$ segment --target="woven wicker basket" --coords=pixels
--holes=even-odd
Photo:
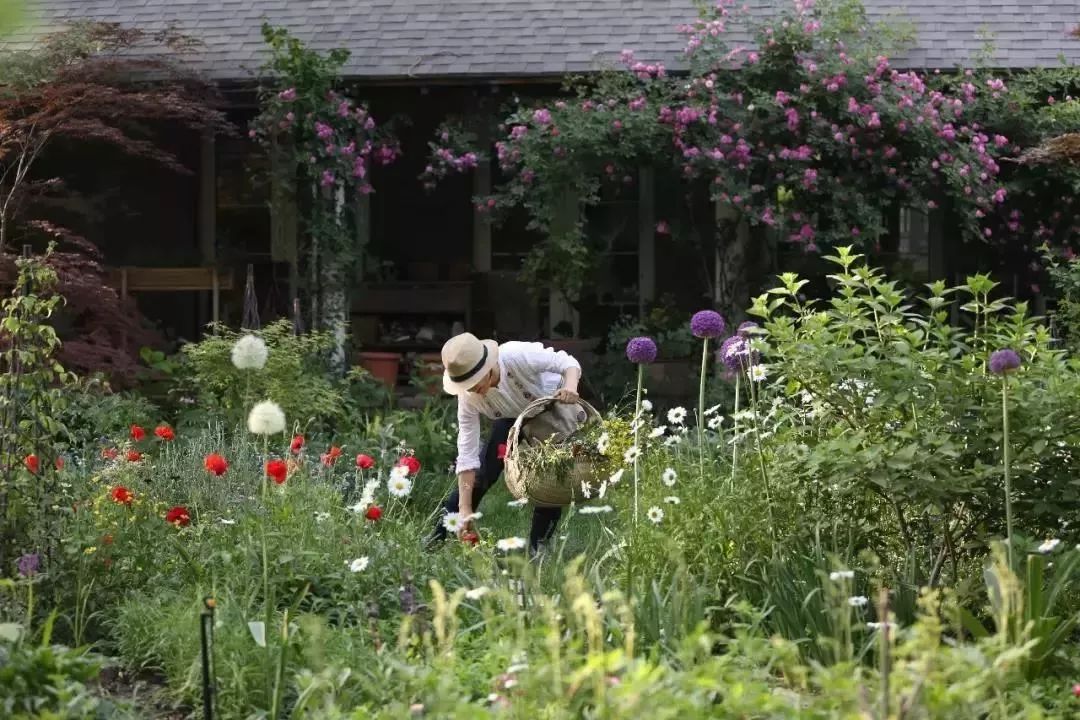
[[[505,457],[505,475],[507,487],[517,500],[526,499],[538,507],[563,507],[583,500],[581,484],[592,479],[591,463],[587,460],[576,460],[567,477],[536,477],[522,465],[520,457],[521,449],[520,435],[524,422],[530,418],[533,411],[554,402],[554,398],[548,397],[535,400],[519,415],[508,436]],[[582,400],[578,402],[587,414],[585,424],[601,421],[602,417],[592,405]]]

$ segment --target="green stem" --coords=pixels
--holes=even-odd
[[[708,353],[709,339],[704,337],[699,387],[698,406],[698,436],[699,458],[699,472],[700,480],[704,483],[704,439],[705,411],[704,407],[706,388],[706,380],[708,368]]]
[[[771,497],[769,479],[764,460],[760,431],[760,425],[758,409],[758,400],[755,383],[751,378],[749,389],[755,441],[760,472],[762,477],[768,513],[770,528],[770,534],[774,542],[774,553],[776,549],[776,528]]]
[[[270,594],[269,571],[265,525],[261,531],[263,588],[264,592],[264,625],[263,634],[265,649],[264,669],[266,681],[267,707],[273,708],[275,699],[274,667],[273,648],[269,640],[273,614],[273,602]]]
[[[1007,554],[1010,570],[1013,570],[1013,516],[1012,503],[1010,431],[1008,408],[1008,382],[1007,375],[1003,375],[1002,384],[1003,443],[1003,455],[1007,542]]]
[[[644,364],[638,364],[638,372],[636,394],[635,421],[634,426],[634,447],[638,449],[640,456],[639,436],[642,419],[642,402],[644,371]],[[636,527],[639,516],[639,458],[635,456],[633,465],[634,481],[634,507],[633,522]]]
[[[738,446],[737,440],[738,436],[739,422],[738,418],[740,407],[741,372],[736,374],[735,396],[733,418],[732,466],[731,473],[731,487],[734,487],[737,462]]]

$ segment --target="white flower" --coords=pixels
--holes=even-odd
[[[705,410],[704,415],[707,417],[711,416],[718,411],[722,404],[717,404]]]
[[[667,427],[665,426],[659,426],[650,431],[650,438],[657,438],[662,437],[666,433]]]
[[[686,409],[682,407],[676,407],[669,410],[667,414],[668,423],[675,425],[681,425],[685,420],[687,413]]]
[[[636,446],[632,446],[628,448],[624,454],[624,459],[625,463],[630,464],[634,463],[640,455],[640,449]]]
[[[668,496],[663,499],[666,504],[676,505],[680,504],[681,501],[679,497],[675,496]]]
[[[587,499],[591,498],[592,486],[588,481],[582,481],[581,486],[581,491],[584,497]]]
[[[466,590],[465,597],[470,600],[478,600],[490,593],[490,589],[486,586],[481,586]]]
[[[609,447],[610,439],[608,433],[604,432],[600,436],[597,441],[597,452],[601,455],[606,455]]]
[[[528,504],[528,498],[526,497],[516,500],[510,501],[506,504],[510,507],[521,508]]]
[[[526,546],[526,539],[519,537],[511,537],[498,540],[496,544],[497,549],[503,552],[509,552],[524,549]]]
[[[409,467],[405,465],[395,465],[390,471],[390,476],[391,480],[398,478],[406,478],[409,474]]]
[[[475,512],[462,519],[465,521],[472,521],[481,519],[483,516],[483,514],[479,512]]]
[[[868,603],[868,598],[864,596],[853,596],[848,598],[847,602],[849,606],[858,608],[865,607]]]
[[[442,523],[445,529],[451,533],[456,533],[460,531],[464,525],[464,521],[460,513],[449,513],[444,516]]]
[[[647,399],[643,399],[641,404],[641,408],[643,412],[650,413],[653,409],[653,404]]]
[[[365,556],[363,557],[357,558],[348,563],[350,571],[354,573],[358,573],[366,570],[369,564],[369,558]]]
[[[597,494],[597,499],[603,499],[605,496],[608,488],[608,484],[606,481],[601,483],[598,489]]]
[[[236,341],[231,349],[231,359],[234,366],[241,370],[260,370],[265,366],[268,358],[268,348],[266,344],[261,338],[248,334]]]
[[[664,512],[659,506],[652,506],[647,512],[648,519],[655,524],[659,524],[664,518]]]
[[[624,474],[624,469],[620,468],[611,475],[608,479],[607,483],[610,485],[614,485],[618,484],[621,480]]]
[[[390,480],[388,482],[388,490],[391,495],[398,498],[403,498],[408,496],[411,492],[413,486],[412,482],[409,478],[392,472]]]
[[[579,509],[579,514],[588,515],[608,513],[612,512],[613,508],[609,505],[603,505],[601,506],[584,506]]]
[[[719,416],[712,417],[707,421],[707,425],[709,429],[714,430],[718,430],[722,425],[724,418],[725,417],[717,415]]]
[[[898,629],[898,625],[893,622],[869,622],[866,624],[868,629],[873,630],[880,630],[886,628],[891,632]]]
[[[232,519],[226,518],[220,518],[218,521],[220,524],[228,526],[235,525],[236,521]]]
[[[662,481],[665,486],[670,487],[675,485],[677,478],[677,473],[674,469],[669,467],[662,473]]]
[[[854,579],[854,572],[850,570],[832,571],[829,576],[829,579],[834,582],[842,580]]]
[[[331,517],[330,513],[326,512],[315,512],[314,517],[315,521],[320,523],[330,518]]]
[[[1049,539],[1038,545],[1038,552],[1045,554],[1049,553],[1056,549],[1060,545],[1061,541],[1058,539]]]
[[[257,404],[250,411],[247,422],[249,431],[253,434],[267,436],[284,432],[286,424],[285,416],[280,406],[272,401],[265,401]]]
[[[750,369],[750,379],[755,382],[763,382],[768,376],[768,371],[765,365],[755,364]]]
[[[362,513],[366,510],[368,505],[361,501],[353,505],[346,507],[350,512],[358,514]]]
[[[672,447],[682,442],[682,435],[673,435],[668,437],[664,441],[664,445],[667,447]]]

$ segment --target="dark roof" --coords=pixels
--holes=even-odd
[[[698,17],[692,0],[34,0],[37,32],[54,29],[75,19],[95,19],[153,31],[169,25],[204,42],[198,61],[205,73],[219,80],[248,78],[260,66],[264,47],[259,30],[263,20],[285,27],[312,47],[325,50],[343,46],[352,52],[347,74],[360,78],[510,78],[554,76],[612,66],[622,48],[633,48],[641,59],[678,67],[684,40],[676,27]],[[914,26],[918,46],[895,59],[898,66],[950,68],[974,63],[992,41],[994,66],[1018,68],[1058,64],[1061,56],[1073,63],[1080,62],[1080,41],[1067,34],[1080,23],[1079,0],[1034,0],[1030,2],[991,0],[863,0],[872,19],[906,21]],[[765,15],[786,0],[749,0],[755,14]],[[27,42],[30,30],[13,37],[16,42]]]

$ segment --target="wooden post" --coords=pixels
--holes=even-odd
[[[215,266],[212,270],[212,289],[211,293],[212,309],[212,321],[214,325],[214,334],[217,334],[217,326],[220,320],[220,285],[218,271]]]
[[[216,146],[214,134],[209,131],[203,133],[200,139],[200,159],[197,216],[197,240],[202,264],[214,268],[215,283],[217,278],[216,263]],[[208,311],[206,293],[198,293],[198,323],[201,329],[205,326]],[[216,293],[210,300],[212,306],[210,310],[215,323],[218,319],[218,298]]]
[[[491,224],[488,213],[473,207],[473,263],[474,271],[478,273],[490,273],[492,268],[492,237]],[[480,162],[474,171],[473,180],[473,194],[477,197],[485,197],[491,193],[492,183],[492,171],[490,158]]]
[[[642,167],[639,172],[638,223],[638,276],[639,298],[639,319],[644,319],[647,307],[656,299],[656,271],[655,267],[656,255],[656,231],[654,174],[652,169]]]
[[[573,328],[573,335],[576,336],[579,328],[579,319],[578,315],[563,292],[553,288],[549,292],[549,306],[548,329],[549,337],[555,337],[555,327],[564,322],[570,323]],[[553,222],[552,233],[564,233],[572,231],[579,219],[580,210],[578,200],[575,194],[567,192]]]

